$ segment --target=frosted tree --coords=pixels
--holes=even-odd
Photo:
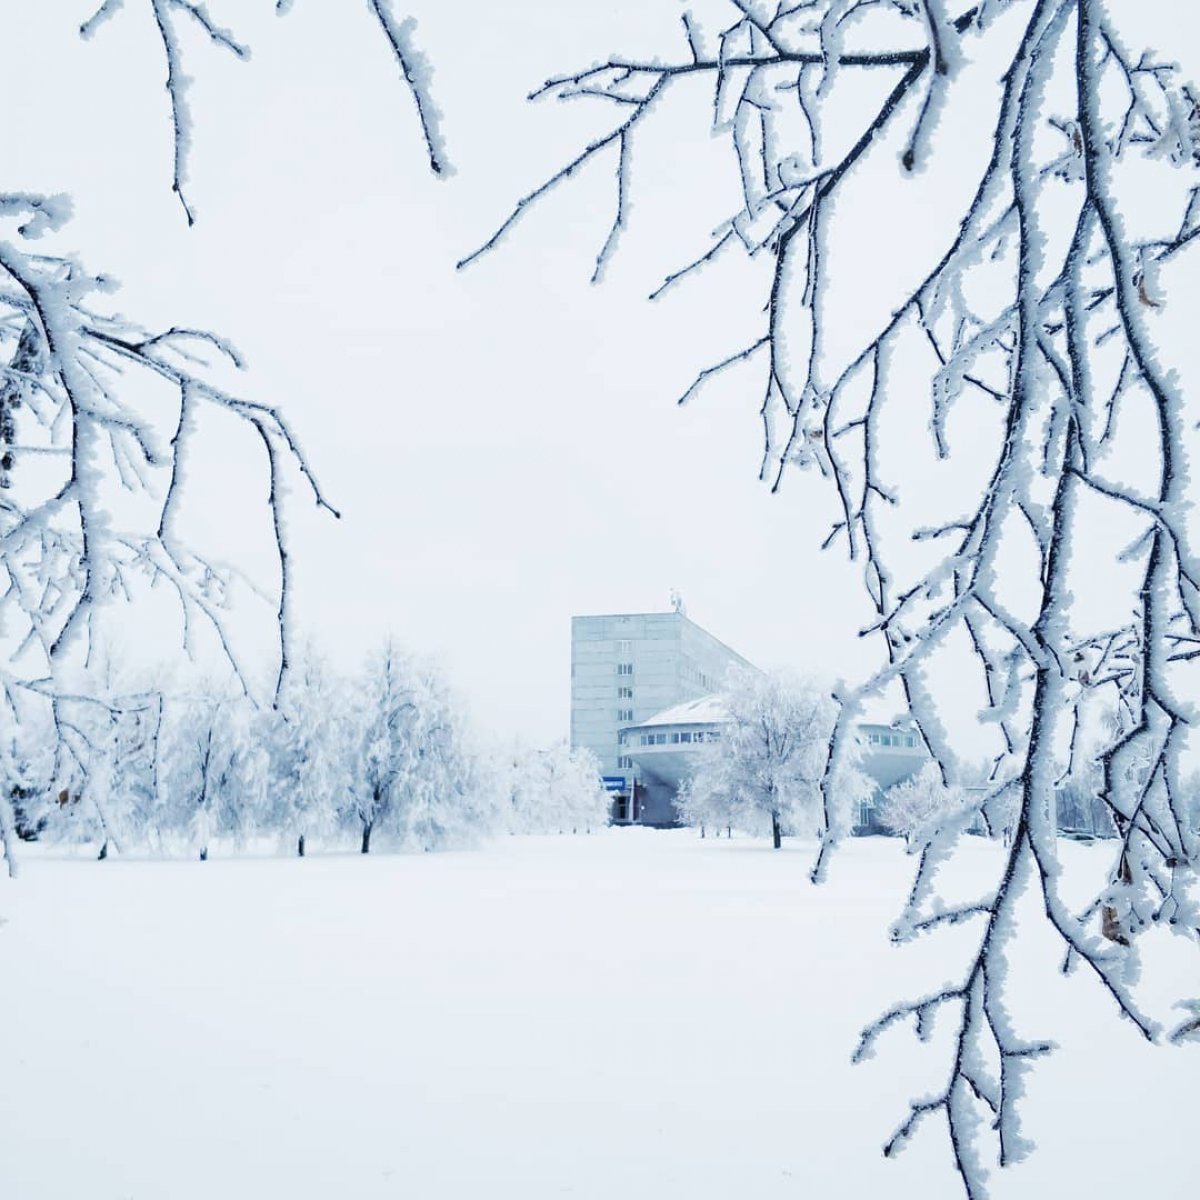
[[[360,852],[369,853],[375,832],[382,830],[398,842],[413,841],[429,850],[442,843],[461,814],[455,810],[464,798],[463,780],[467,777],[459,718],[445,684],[436,669],[389,643],[371,657],[356,684],[358,699],[353,720],[354,751],[351,760],[351,797],[361,836]]]
[[[309,837],[326,837],[334,831],[349,787],[348,729],[344,715],[345,696],[315,653],[309,650],[287,677],[277,704],[262,714],[257,725],[266,757],[266,809],[261,824],[295,845],[298,856],[304,857]]]
[[[263,595],[264,589],[224,563],[196,552],[182,536],[177,518],[188,497],[187,454],[198,427],[216,412],[232,415],[262,451],[265,506],[278,551],[278,581],[265,591],[279,630],[278,694],[288,665],[289,568],[284,503],[291,473],[303,479],[315,504],[336,516],[278,406],[243,395],[230,381],[245,365],[231,341],[212,332],[166,323],[152,329],[123,316],[109,297],[114,281],[55,246],[72,210],[69,197],[0,189],[0,722],[15,720],[14,689],[35,688],[51,699],[58,732],[84,728],[93,718],[87,710],[99,693],[87,674],[93,650],[103,639],[102,609],[115,600],[139,600],[149,587],[168,587],[178,599],[183,646],[190,654],[205,627],[251,690],[227,629],[235,595]],[[104,0],[79,29],[89,39],[122,10],[151,28],[163,56],[174,149],[171,187],[191,224],[196,218],[186,190],[193,122],[184,59],[186,38],[197,33],[217,50],[248,60],[249,48],[202,3],[177,0]],[[413,101],[432,172],[445,175],[449,168],[429,87],[432,70],[413,40],[413,22],[401,18],[388,0],[367,0],[363,14],[393,56]],[[77,737],[64,756],[86,777],[91,749]],[[115,511],[139,514],[131,523],[113,518]],[[285,14],[292,0],[279,0],[275,11]]]
[[[413,744],[405,766],[399,771],[396,799],[390,807],[391,827],[399,841],[427,852],[471,842],[493,827],[495,794],[487,777],[485,765],[469,745],[465,719],[442,674],[428,665],[417,666],[414,692],[418,698],[418,718],[409,728]]]
[[[128,697],[117,697],[108,704],[108,732],[104,751],[107,761],[103,776],[89,780],[89,784],[99,787],[101,777],[106,780],[108,791],[104,810],[107,821],[118,831],[122,845],[144,843],[157,833],[161,804],[157,777],[158,749],[162,717],[162,696],[156,692]]]
[[[822,810],[822,788],[827,769],[830,741],[838,711],[828,692],[813,681],[787,672],[761,673],[748,671],[732,674],[725,697],[727,718],[718,741],[706,743],[685,796],[685,814],[752,830],[767,825],[777,850],[781,847],[783,834],[818,829]]]
[[[1037,904],[1062,944],[1068,966],[1082,965],[1147,1040],[1162,1032],[1135,992],[1138,934],[1159,924],[1181,934],[1193,956],[1200,916],[1195,894],[1200,835],[1180,785],[1200,690],[1200,584],[1190,466],[1198,414],[1183,372],[1194,361],[1190,313],[1200,215],[1198,90],[1172,56],[1187,51],[1183,14],[1101,0],[984,0],[955,9],[944,0],[732,0],[724,28],[685,15],[678,52],[643,58],[620,56],[549,81],[534,94],[611,106],[615,124],[521,201],[467,263],[494,247],[545,196],[603,157],[614,167],[616,215],[595,260],[599,279],[631,214],[632,166],[642,130],[667,112],[666,97],[709,85],[693,116],[727,137],[741,206],[718,223],[712,241],[654,290],[660,298],[740,248],[762,265],[765,319],[752,338],[700,373],[681,399],[694,400],[721,375],[756,373],[764,435],[761,476],[774,489],[798,469],[820,477],[833,513],[827,544],[842,547],[861,568],[881,665],[865,683],[841,688],[815,881],[822,878],[845,825],[830,784],[852,747],[863,700],[882,694],[906,703],[950,786],[961,781],[959,714],[973,712],[994,737],[994,769],[977,809],[1012,808],[1012,844],[976,903],[950,910],[937,903],[933,874],[976,813],[943,828],[922,854],[896,940],[963,923],[978,933],[956,983],[894,1008],[864,1033],[861,1058],[884,1031],[911,1018],[921,1032],[939,1015],[955,1027],[943,1088],[914,1102],[884,1152],[894,1155],[930,1117],[942,1122],[965,1193],[986,1195],[988,1131],[1001,1167],[1029,1152],[1017,1112],[1025,1074],[1049,1045],[1022,1037],[1007,1015],[1005,964],[1022,945],[1015,914],[1023,897]],[[1114,862],[1082,915],[1063,900],[1052,820],[1054,787],[1073,770],[1081,697],[1100,686],[1120,699],[1121,731],[1099,751],[1103,800],[1119,833]]]
[[[971,801],[962,788],[946,784],[937,763],[929,762],[913,776],[888,789],[879,807],[879,820],[885,828],[904,837],[909,846],[926,844],[937,835],[939,825],[947,819],[954,820]]]
[[[87,775],[95,745],[87,732],[97,724],[93,708],[103,691],[91,663],[102,642],[102,609],[121,600],[136,600],[152,587],[167,587],[178,599],[183,647],[192,652],[204,625],[242,673],[226,629],[232,593],[241,583],[235,570],[192,551],[178,532],[176,518],[185,493],[185,461],[190,437],[208,409],[239,417],[265,452],[267,506],[279,553],[280,576],[273,608],[280,630],[280,677],[286,664],[287,564],[282,508],[284,458],[289,458],[310,482],[316,502],[328,507],[283,417],[272,406],[241,398],[224,388],[203,362],[207,352],[237,367],[242,362],[230,344],[208,333],[174,327],[152,334],[103,309],[108,282],[72,259],[36,253],[19,241],[0,241],[0,375],[0,407],[14,416],[15,439],[4,445],[6,487],[0,496],[0,699],[4,720],[17,718],[11,700],[17,689],[34,689],[49,698],[63,745],[60,756]],[[0,218],[24,219],[17,233],[24,241],[60,226],[70,208],[63,198],[0,195]],[[125,526],[112,520],[113,507],[140,515]]]
[[[683,824],[699,828],[701,838],[706,837],[709,828],[714,829],[717,837],[723,827],[732,838],[732,828],[737,816],[735,802],[712,758],[716,753],[716,746],[708,746],[706,756],[710,760],[704,764],[708,769],[696,770],[682,783],[676,803],[676,809]]]
[[[508,823],[510,832],[536,834],[587,831],[608,825],[611,801],[601,784],[599,762],[593,753],[585,748],[572,748],[564,741],[545,748],[526,749],[512,757]]]
[[[158,788],[159,739],[162,723],[162,697],[156,690],[126,691],[114,686],[110,670],[97,671],[91,691],[84,693],[56,693],[39,714],[21,706],[16,724],[23,737],[34,737],[40,766],[35,775],[40,796],[31,798],[44,814],[43,825],[46,838],[98,844],[100,858],[146,842],[148,835],[159,828],[161,815]]]
[[[184,842],[201,861],[208,860],[212,839],[224,835],[239,840],[259,825],[266,806],[267,758],[259,737],[259,716],[245,697],[233,689],[208,686],[166,699],[163,732],[159,740],[159,789],[164,809],[163,832]]]
[[[480,747],[460,708],[456,704],[454,714],[457,733],[448,746],[452,751],[445,774],[444,797],[433,837],[421,841],[422,848],[428,850],[473,845],[503,828],[507,796],[505,785],[507,780],[502,763],[494,753]],[[419,837],[422,830],[418,826],[415,830]]]
[[[49,782],[53,765],[54,735],[45,706],[32,697],[25,697],[19,708],[19,717],[0,729],[0,847],[9,875],[15,877],[17,869],[16,843],[18,839],[36,839],[44,831],[52,816]]]
[[[369,854],[373,832],[390,814],[413,758],[410,747],[415,740],[418,721],[417,697],[409,683],[409,662],[390,644],[368,662],[362,681],[355,731],[358,743],[352,767],[351,789],[361,836],[360,851]]]

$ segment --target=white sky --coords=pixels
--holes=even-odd
[[[40,99],[23,123],[6,122],[5,188],[71,192],[78,212],[61,243],[122,281],[119,307],[146,324],[211,326],[234,339],[251,365],[242,393],[283,406],[345,520],[316,515],[296,483],[291,520],[298,624],[346,668],[386,635],[440,658],[485,730],[546,740],[566,733],[571,614],[666,609],[669,588],[682,592],[692,617],[760,665],[786,664],[832,677],[862,674],[874,653],[855,633],[868,616],[857,573],[838,549],[819,555],[833,500],[820,482],[794,473],[776,497],[758,482],[760,373],[750,366],[678,409],[674,402],[698,370],[756,338],[769,267],[732,256],[653,306],[643,299],[665,274],[706,248],[708,231],[737,207],[726,144],[710,139],[705,85],[681,89],[635,148],[632,224],[601,288],[587,282],[615,202],[611,155],[589,168],[523,220],[502,250],[462,274],[452,264],[489,234],[514,201],[615,118],[603,104],[525,104],[524,95],[547,76],[618,52],[683,57],[677,0],[397,1],[420,20],[417,39],[435,65],[434,87],[457,176],[445,183],[429,177],[409,96],[361,0],[298,0],[287,19],[275,19],[271,0],[210,0],[210,11],[254,48],[245,65],[193,36],[186,47],[195,129],[189,192],[199,223],[190,231],[169,188],[171,143],[163,63],[148,5],[133,0],[87,44],[75,35],[93,0],[0,7],[8,95]],[[247,563],[265,587],[275,579],[260,475],[248,487],[194,491],[189,528],[196,542]],[[261,452],[248,432],[219,430],[193,457],[192,474],[258,469]],[[267,610],[256,635],[265,655],[272,634]]]

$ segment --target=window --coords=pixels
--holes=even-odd
[[[616,668],[618,676],[631,676],[633,673],[633,663],[618,663]]]
[[[631,650],[631,640],[617,640],[617,651],[621,654],[628,654]]]
[[[692,743],[692,732],[682,732],[679,736],[679,740],[683,743]]]
[[[667,735],[664,733],[659,733],[654,735],[653,736],[653,743],[657,745],[667,744]]]
[[[908,747],[915,747],[915,736],[911,735],[905,736],[904,744]]]
[[[644,734],[640,736],[640,744],[644,746],[650,744],[651,738],[647,735]]]
[[[619,769],[629,769],[633,767],[632,758],[625,756],[620,756],[617,764]]]
[[[670,736],[670,740],[672,744],[679,744],[681,739],[680,733],[676,732],[672,732]]]
[[[880,739],[880,735],[877,733],[870,733],[868,736],[868,740],[870,744],[879,744]]]
[[[632,699],[633,695],[633,691],[632,687],[626,686],[622,686],[618,688],[618,699]]]
[[[626,743],[626,739],[627,735],[625,731],[619,731],[618,736],[618,745],[623,745]]]
[[[633,722],[633,709],[619,709],[617,712],[617,720],[623,722]]]

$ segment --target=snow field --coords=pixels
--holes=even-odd
[[[887,1163],[878,1148],[905,1115],[907,1097],[939,1088],[947,1069],[944,1020],[928,1045],[894,1029],[865,1066],[848,1063],[860,1026],[892,1003],[955,979],[970,927],[893,950],[886,937],[912,867],[897,841],[865,839],[846,845],[822,889],[806,883],[811,848],[788,841],[778,854],[756,839],[700,840],[693,831],[612,830],[590,836],[501,839],[474,853],[217,859],[206,863],[75,860],[27,855],[19,883],[0,886],[0,980],[0,1194],[7,1200],[196,1200],[228,1198],[671,1198],[882,1197],[927,1200],[958,1196],[942,1125],[931,1121],[901,1158]],[[1195,1123],[1200,1111],[1200,1046],[1145,1047],[1081,972],[1066,980],[1039,970],[1058,950],[1031,925],[1038,971],[1032,978],[1014,965],[1015,1017],[1026,1036],[1055,1038],[1061,1049],[1034,1072],[1023,1112],[1040,1149],[1027,1164],[992,1176],[995,1197],[1143,1194],[1174,1200],[1195,1195]],[[1191,945],[1151,942],[1158,1014],[1170,1016],[1169,998],[1200,993],[1200,959]],[[944,888],[951,897],[988,875],[996,849],[969,839]],[[1064,846],[1064,860],[1075,875],[1103,869],[1104,849]]]

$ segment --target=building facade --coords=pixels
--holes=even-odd
[[[637,769],[639,793],[644,792],[656,812],[669,812],[672,818],[655,823],[674,823],[675,813],[674,803],[680,789],[692,773],[704,744],[718,740],[730,718],[721,695],[711,695],[668,708],[634,727],[621,730],[627,755]],[[917,773],[929,756],[911,720],[889,724],[859,724],[857,731],[861,749],[860,768],[874,783],[874,793],[860,803],[856,823],[857,833],[881,832],[877,816],[878,804],[886,790]]]
[[[647,809],[657,816],[656,825],[673,825],[679,823],[676,801],[681,787],[694,770],[697,759],[705,743],[719,740],[729,717],[721,694],[711,694],[678,704],[657,713],[639,725],[620,731],[627,755],[636,768],[638,796],[643,797]]]
[[[860,768],[871,778],[875,786],[875,792],[860,804],[856,830],[863,833],[877,833],[883,831],[878,818],[879,805],[885,793],[892,787],[912,777],[929,761],[929,754],[911,718],[888,724],[863,723],[857,727],[861,750]]]
[[[651,777],[641,778],[622,732],[673,706],[708,695],[722,687],[730,668],[753,668],[751,663],[677,610],[664,613],[618,614],[573,617],[571,629],[571,746],[589,748],[599,759],[606,787],[614,797],[613,818],[616,823],[675,824],[674,790],[656,786]]]

